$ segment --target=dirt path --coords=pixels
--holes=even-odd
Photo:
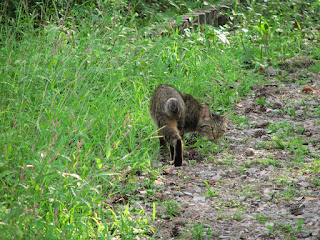
[[[253,87],[253,94],[236,105],[234,112],[236,116],[230,124],[224,140],[218,144],[226,150],[211,156],[207,156],[199,162],[199,153],[194,149],[189,150],[189,159],[197,159],[194,164],[177,168],[170,166],[164,170],[163,175],[156,183],[166,186],[156,195],[160,199],[175,200],[157,207],[157,215],[161,217],[154,224],[155,229],[159,229],[156,236],[161,239],[320,239],[320,175],[319,168],[320,136],[319,101],[320,75],[312,73],[305,68],[314,63],[305,59],[287,61],[278,68],[261,69],[269,83],[261,86],[257,85]]]

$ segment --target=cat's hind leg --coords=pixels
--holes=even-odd
[[[171,160],[173,160],[175,166],[182,166],[183,156],[183,144],[182,139],[177,139],[175,143],[175,145],[170,145],[170,152]]]
[[[183,146],[182,139],[177,128],[177,122],[174,120],[170,120],[167,125],[166,125],[160,129],[159,130],[159,135],[163,136],[166,141],[167,142],[168,142],[170,146],[170,150],[171,160],[173,160],[175,166],[180,166],[182,165],[183,157]]]
[[[183,143],[181,138],[177,139],[174,151],[174,164],[177,168],[177,166],[182,166],[183,156]]]

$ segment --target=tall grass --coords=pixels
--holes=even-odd
[[[157,141],[151,137],[156,135],[148,113],[149,98],[153,89],[160,83],[172,84],[183,92],[187,92],[215,106],[216,111],[229,111],[238,100],[249,92],[251,85],[260,80],[258,76],[243,69],[241,60],[248,50],[241,45],[241,35],[234,36],[231,44],[222,43],[212,29],[205,32],[194,32],[188,37],[171,30],[170,36],[163,36],[156,33],[152,36],[146,35],[135,25],[134,14],[129,8],[126,15],[119,14],[116,8],[100,6],[80,12],[69,12],[62,22],[49,16],[44,24],[37,26],[35,16],[23,13],[25,5],[20,5],[21,17],[14,22],[1,26],[0,81],[0,174],[1,178],[0,215],[0,233],[5,238],[56,238],[77,239],[121,237],[128,240],[137,235],[152,235],[154,231],[151,226],[153,217],[146,214],[142,206],[138,207],[133,203],[140,198],[139,191],[148,190],[148,197],[152,197],[156,188],[152,183],[159,173],[150,164],[157,159]]]

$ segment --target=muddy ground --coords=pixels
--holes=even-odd
[[[186,157],[187,166],[176,168],[170,165],[163,171],[163,175],[155,182],[161,186],[156,198],[174,201],[161,205],[157,205],[157,219],[154,224],[156,231],[156,239],[320,239],[320,166],[319,162],[320,148],[320,110],[319,106],[320,98],[320,74],[311,73],[307,68],[315,62],[305,59],[297,60],[288,60],[274,68],[260,69],[261,74],[265,74],[266,84],[253,86],[253,91],[251,95],[237,104],[234,109],[234,116],[229,124],[225,139],[218,143],[223,150],[211,155],[201,156],[198,149],[186,147],[188,153]],[[147,211],[153,211],[150,207]]]

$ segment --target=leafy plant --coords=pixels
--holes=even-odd
[[[265,223],[269,221],[269,217],[266,216],[260,213],[258,214],[255,215],[255,216],[259,222],[260,223]]]
[[[290,109],[289,112],[291,116],[296,117],[296,114],[294,109]]]
[[[255,102],[260,105],[263,106],[266,104],[266,99],[264,98],[259,98],[255,99]]]
[[[166,208],[167,214],[172,217],[179,216],[180,214],[180,207],[178,203],[172,200],[170,200],[165,203],[164,204]]]
[[[203,181],[206,185],[207,193],[205,193],[205,196],[208,197],[214,197],[219,195],[219,192],[216,190],[211,190],[210,184],[206,181],[204,179]]]
[[[205,228],[205,226],[203,222],[201,223],[193,223],[193,228],[190,229],[190,234],[192,239],[196,239],[201,240],[209,236],[211,236],[212,232],[210,228]]]
[[[239,213],[234,213],[234,215],[232,217],[233,220],[238,221],[242,221],[244,218],[243,214]]]
[[[287,238],[293,239],[297,239],[297,235],[303,231],[302,229],[303,223],[303,219],[299,219],[296,225],[297,225],[296,227],[290,224],[286,225],[285,225],[278,223],[277,223],[272,226],[273,225],[268,225],[267,227],[270,231],[272,237],[283,236],[284,236]]]

